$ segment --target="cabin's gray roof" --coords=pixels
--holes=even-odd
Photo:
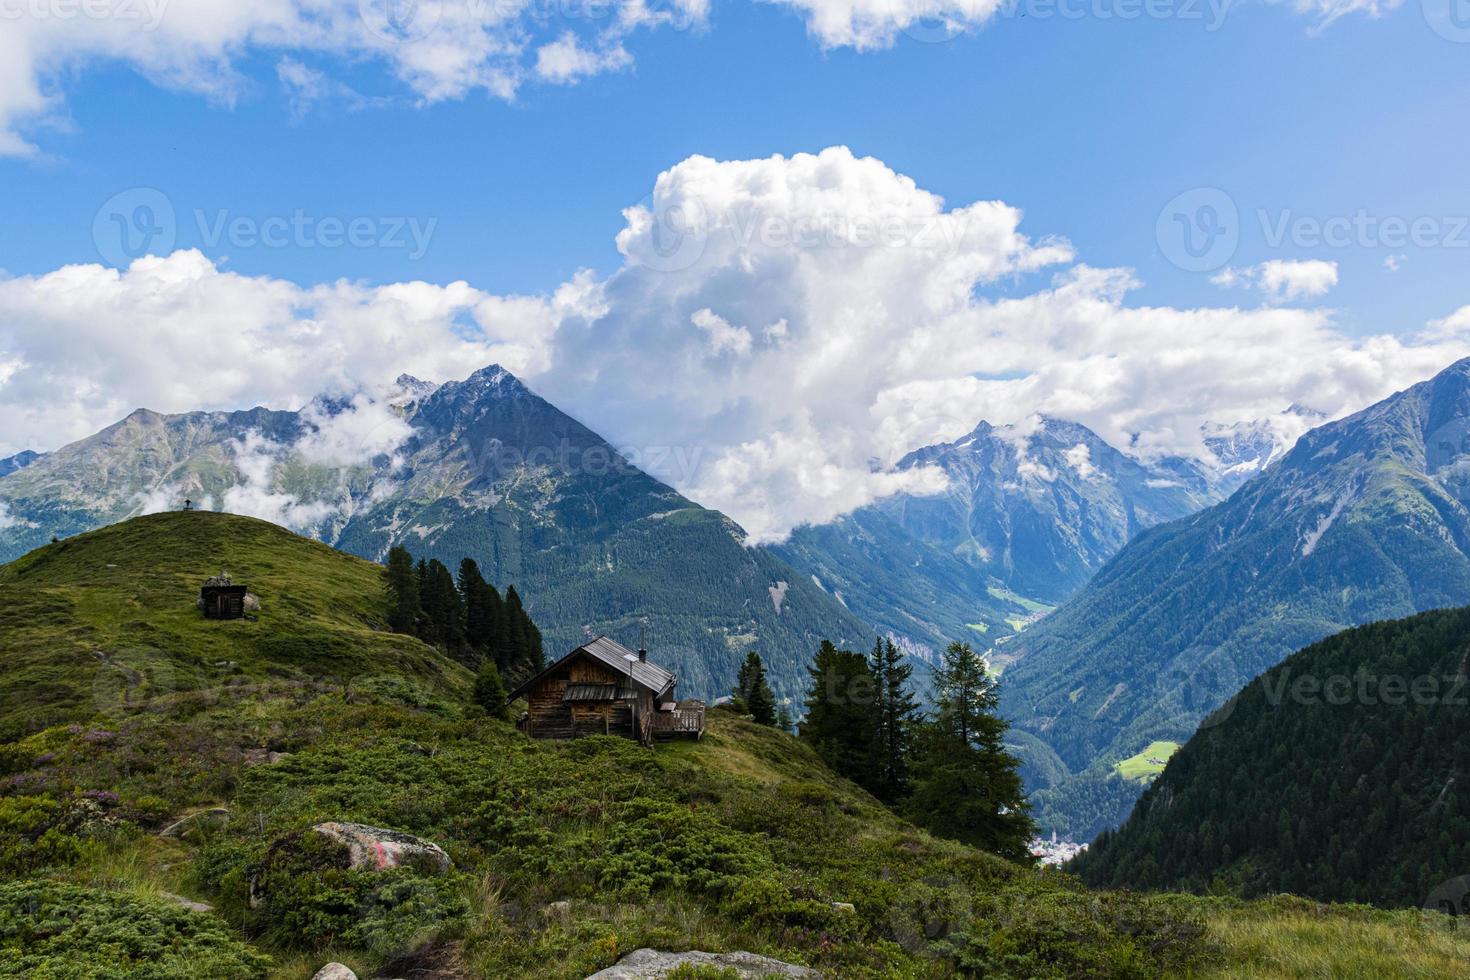
[[[630,676],[632,680],[657,695],[675,681],[675,674],[651,662],[637,660],[637,653],[606,636],[600,636],[577,648],[586,652],[618,673]],[[631,656],[634,660],[625,659]]]
[[[662,694],[675,683],[675,675],[670,671],[651,662],[637,660],[637,653],[605,636],[599,636],[576,648],[544,669],[511,692],[508,699],[513,700],[527,692],[544,677],[578,654],[588,655],[619,675],[626,677],[634,684],[648,691],[656,697]]]

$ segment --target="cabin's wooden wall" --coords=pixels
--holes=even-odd
[[[569,683],[602,684],[619,684],[627,680],[593,660],[580,658],[537,684],[528,694],[528,733],[537,738],[568,739],[594,734],[610,734],[635,737],[632,708],[627,702],[599,702],[568,704],[562,700]]]

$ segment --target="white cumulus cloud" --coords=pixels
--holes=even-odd
[[[241,481],[224,492],[222,500],[222,510],[228,513],[256,517],[297,531],[315,527],[338,509],[336,504],[326,500],[302,501],[295,495],[278,489],[276,477],[278,463],[288,449],[255,431],[232,443],[233,460]]]
[[[626,66],[632,59],[620,42],[635,30],[671,24],[701,25],[708,14],[707,0],[676,0],[654,13],[642,1],[624,3],[612,17],[548,17],[545,9],[533,4],[484,0],[426,0],[404,5],[388,0],[99,0],[70,4],[12,0],[0,13],[0,155],[33,153],[36,149],[23,133],[63,112],[65,87],[89,61],[124,63],[162,87],[195,93],[227,106],[233,104],[251,84],[240,66],[261,52],[277,59],[277,74],[298,113],[324,97],[359,98],[330,74],[364,61],[381,65],[416,102],[427,103],[460,98],[478,91],[509,100],[529,78],[566,82]],[[590,40],[591,49],[565,27],[570,22]]]
[[[1222,287],[1258,288],[1271,302],[1288,302],[1323,296],[1339,283],[1337,262],[1321,260],[1270,260],[1254,266],[1242,269],[1228,267],[1212,277],[1211,282]]]
[[[314,285],[227,273],[194,251],[140,259],[124,270],[89,264],[0,281],[0,365],[17,365],[0,379],[0,457],[24,448],[49,449],[97,430],[142,405],[161,411],[307,405],[318,392],[378,391],[401,372],[441,382],[496,360],[636,458],[684,460],[655,474],[738,520],[758,542],[778,539],[797,524],[824,521],[890,493],[942,491],[943,474],[927,469],[896,472],[891,465],[913,448],[960,437],[982,419],[1026,431],[1037,415],[1081,421],[1113,444],[1141,454],[1206,453],[1201,429],[1207,424],[1284,418],[1293,403],[1335,417],[1425,378],[1470,352],[1470,306],[1411,334],[1346,335],[1328,310],[1313,307],[1181,308],[1136,305],[1134,273],[1080,264],[1058,229],[1023,230],[1023,212],[1004,201],[946,202],[880,161],[836,147],[817,153],[728,162],[693,156],[658,176],[648,200],[628,208],[617,241],[624,264],[603,279],[584,273],[544,296],[494,296],[466,282]],[[295,453],[336,466],[393,452],[405,433],[374,400],[349,400],[347,414],[322,414]],[[280,450],[248,443],[236,455],[247,483],[226,505],[298,525],[314,516],[272,482]],[[1078,453],[1067,462],[1080,472],[1094,462]]]
[[[603,50],[594,50],[584,47],[575,34],[568,32],[556,40],[540,47],[537,52],[536,72],[539,77],[549,82],[560,84],[571,84],[588,77],[610,71],[623,69],[632,64],[632,57],[620,43]]]
[[[65,118],[65,89],[87,65],[100,62],[125,64],[161,87],[200,95],[228,107],[248,92],[253,82],[244,66],[262,54],[275,64],[279,82],[298,115],[325,98],[340,98],[359,108],[370,102],[335,77],[364,63],[381,66],[416,104],[430,104],[482,92],[509,101],[531,80],[563,85],[630,66],[634,58],[623,42],[639,30],[703,28],[709,22],[709,0],[618,0],[609,8],[579,5],[557,8],[514,0],[420,0],[413,4],[389,0],[167,0],[7,0],[0,17],[0,156],[34,154],[30,131]],[[864,51],[889,47],[906,34],[920,41],[943,39],[1028,8],[1011,0],[764,0],[794,9],[820,46]],[[1352,13],[1375,18],[1396,8],[1402,0],[1292,0],[1291,7],[1315,20],[1316,30]],[[1226,0],[1212,0],[1206,15],[1213,22],[1225,14]]]
[[[196,251],[179,251],[165,257],[144,256],[122,270],[96,265],[69,265],[45,275],[0,279],[0,362],[23,364],[0,384],[0,411],[6,419],[0,442],[8,451],[61,444],[83,437],[140,407],[169,412],[268,405],[287,408],[302,407],[318,394],[381,386],[401,372],[441,379],[467,373],[468,367],[495,361],[526,375],[546,368],[550,340],[564,318],[600,311],[600,285],[584,274],[544,297],[491,296],[464,283],[405,282],[373,287],[347,281],[305,287],[266,276],[247,277],[224,271]]]

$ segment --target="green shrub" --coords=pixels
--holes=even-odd
[[[201,863],[201,877],[228,897],[228,908],[241,912],[248,930],[271,944],[290,949],[312,949],[336,946],[365,949],[384,957],[409,950],[425,936],[463,923],[470,911],[464,895],[466,878],[458,874],[427,875],[420,869],[404,867],[381,871],[349,869],[347,845],[313,832],[291,834],[273,843],[259,859],[249,859],[249,849],[226,844],[212,849]]]
[[[0,883],[0,975],[45,980],[253,980],[265,977],[271,960],[233,938],[223,922],[215,915],[190,912],[174,904],[144,899],[124,893],[45,882]]]
[[[1038,890],[1025,895],[1014,889],[987,903],[972,932],[958,946],[958,965],[979,974],[1045,980],[1092,978],[1096,980],[1151,980],[1192,965],[1208,955],[1203,917],[1193,908],[1172,898],[1122,893],[1087,892],[1079,890]]]
[[[19,796],[0,799],[0,873],[20,875],[51,866],[71,863],[79,856],[81,843],[74,833],[78,823],[66,805],[49,796]]]

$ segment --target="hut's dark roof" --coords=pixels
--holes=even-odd
[[[606,636],[600,636],[579,647],[617,672],[631,675],[632,680],[656,694],[660,693],[675,681],[675,675],[670,671],[651,662],[637,660],[637,653]]]
[[[676,677],[672,672],[651,662],[638,660],[636,652],[605,636],[599,636],[573,650],[512,691],[508,697],[512,700],[523,695],[546,676],[575,656],[586,655],[598,661],[615,673],[628,678],[632,685],[646,690],[657,698],[671,688],[675,683]]]

